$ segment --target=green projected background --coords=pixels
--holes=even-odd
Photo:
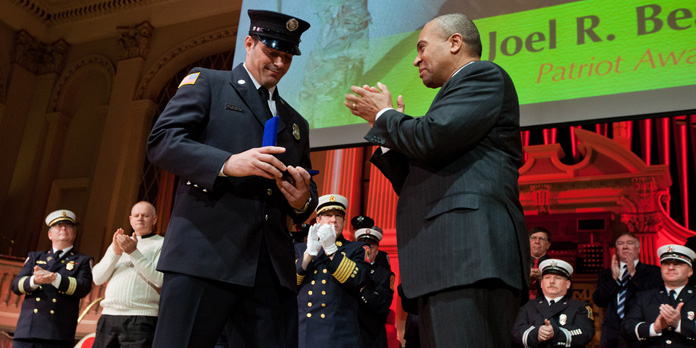
[[[569,2],[557,5],[531,0],[524,11],[475,19],[483,44],[483,60],[491,60],[502,66],[511,76],[516,86],[522,107],[522,125],[528,125],[568,121],[557,116],[591,118],[627,116],[665,110],[655,106],[661,103],[684,109],[696,109],[696,6],[693,1],[679,0],[644,1],[616,1],[594,0]],[[353,115],[341,104],[351,85],[375,85],[379,81],[387,85],[395,98],[401,93],[404,97],[407,114],[418,116],[425,114],[437,90],[424,87],[413,62],[416,55],[415,48],[420,28],[444,8],[461,7],[460,11],[467,14],[468,1],[434,0],[413,1],[406,5],[393,6],[392,0],[369,3],[365,0],[345,0],[337,7],[320,0],[305,2],[298,0],[270,1],[256,0],[251,7],[280,11],[301,17],[313,24],[300,45],[303,54],[294,58],[291,69],[278,86],[281,95],[307,119],[313,129],[313,147],[362,142],[365,122]],[[249,26],[246,14],[249,4],[245,3],[242,11],[235,62],[244,60],[243,40]],[[506,13],[504,1],[493,2],[489,6],[499,6],[499,13]],[[646,103],[657,110],[646,110],[640,103]],[[316,143],[315,134],[325,138]]]

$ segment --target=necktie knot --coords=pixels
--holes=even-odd
[[[261,86],[258,90],[262,100],[262,106],[266,114],[267,118],[269,118],[273,117],[273,115],[269,105],[270,95],[269,91],[266,87]]]
[[[675,290],[670,290],[669,292],[669,296],[670,304],[674,307],[676,308],[677,300],[676,302],[677,296],[677,294]]]
[[[62,253],[62,250],[57,250],[55,253],[55,258],[56,260],[60,258]]]
[[[550,302],[549,300],[549,306],[552,306],[555,302],[555,300],[551,300]]]

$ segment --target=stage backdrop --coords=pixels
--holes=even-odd
[[[304,35],[300,47],[303,54],[294,58],[291,69],[279,85],[280,93],[312,124],[312,148],[364,143],[363,136],[368,125],[344,108],[342,102],[351,85],[376,85],[377,81],[387,84],[394,96],[403,94],[408,114],[416,116],[424,114],[437,91],[424,87],[413,64],[417,37],[422,26],[437,15],[458,12],[468,14],[478,26],[483,44],[483,59],[496,62],[507,70],[515,82],[522,107],[521,126],[569,123],[597,119],[676,112],[696,109],[696,10],[691,0],[632,1],[572,0],[543,1],[411,0],[331,0],[256,0],[243,2],[234,64],[242,62],[245,54],[243,42],[249,28],[248,8],[280,11],[307,20],[312,26]]]

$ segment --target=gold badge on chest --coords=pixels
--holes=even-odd
[[[75,266],[75,262],[73,261],[69,261],[66,266],[66,268],[68,271],[72,271],[73,270]]]
[[[567,322],[567,315],[565,314],[561,314],[559,318],[559,324],[561,325],[565,325]]]

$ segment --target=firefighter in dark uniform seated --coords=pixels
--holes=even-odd
[[[12,291],[18,295],[25,295],[14,336],[14,348],[73,347],[79,311],[80,300],[90,292],[92,287],[91,257],[77,252],[73,247],[76,234],[75,222],[76,218],[74,212],[67,210],[58,210],[49,214],[44,222],[49,226],[48,237],[52,243],[52,248],[45,251],[30,252],[21,270],[12,283]]]
[[[696,255],[692,249],[679,245],[665,245],[657,249],[657,253],[660,258],[662,278],[664,282],[664,287],[639,292],[633,300],[627,304],[626,316],[622,324],[622,336],[628,341],[640,341],[640,347],[696,347],[696,326],[695,322],[696,304],[695,287],[688,284],[689,278],[693,272],[692,268]]]
[[[563,260],[555,259],[547,259],[539,264],[542,275],[541,281],[542,297],[531,300],[520,308],[516,321],[513,327],[513,340],[526,348],[531,347],[584,347],[591,342],[595,332],[592,309],[587,302],[572,299],[572,293],[567,292],[571,285],[572,266]]]
[[[382,258],[382,263],[376,262],[380,255],[387,255],[379,250],[379,244],[383,238],[383,234],[380,228],[375,226],[373,219],[363,215],[352,218],[351,222],[357,241],[362,241],[368,244],[370,248],[369,259],[369,273],[364,286],[360,289],[360,304],[358,314],[360,326],[361,341],[360,348],[387,348],[388,344],[385,326],[394,294],[394,274],[391,269],[387,258]]]
[[[354,348],[359,346],[360,332],[358,322],[359,291],[364,284],[368,271],[368,261],[369,246],[362,242],[350,242],[344,238],[342,234],[346,209],[349,201],[341,195],[332,194],[319,197],[317,211],[317,223],[311,226],[308,234],[307,243],[297,243],[295,247],[298,292],[299,332],[299,348],[336,347]]]

